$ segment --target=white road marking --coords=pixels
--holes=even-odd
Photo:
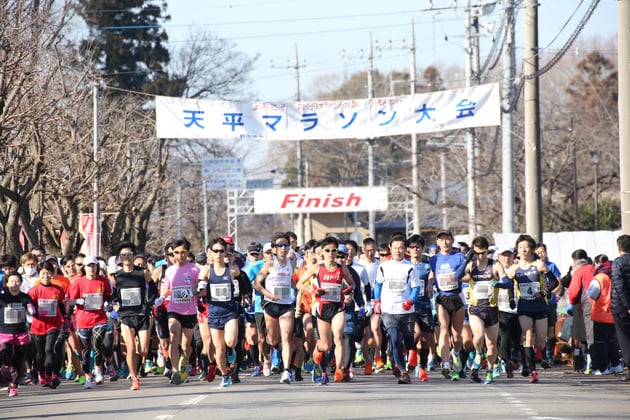
[[[180,403],[179,405],[194,405],[198,403],[207,397],[207,395],[199,395],[199,396],[189,399]]]

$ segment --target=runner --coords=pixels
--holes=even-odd
[[[418,274],[410,261],[405,259],[405,253],[407,249],[407,243],[405,237],[401,235],[395,235],[390,238],[388,247],[391,255],[389,260],[381,263],[377,275],[374,294],[375,301],[373,306],[375,313],[381,313],[383,323],[389,337],[391,350],[394,361],[393,374],[399,378],[398,384],[411,384],[411,379],[406,366],[401,343],[409,351],[415,349],[414,333],[416,317],[414,305],[419,293],[420,285]]]
[[[35,352],[36,369],[40,374],[40,383],[45,387],[54,389],[59,386],[60,381],[57,375],[61,368],[62,354],[65,341],[58,339],[66,312],[64,301],[65,294],[63,288],[52,284],[52,277],[56,271],[54,267],[48,260],[38,263],[38,284],[29,290],[29,294],[33,300],[38,312],[37,316],[32,318],[32,324],[30,330]]]
[[[511,283],[507,279],[502,265],[489,258],[490,253],[488,240],[483,237],[476,237],[472,242],[472,248],[476,258],[467,264],[463,280],[468,282],[470,294],[469,314],[475,352],[473,358],[471,378],[473,382],[481,382],[478,371],[481,367],[484,348],[486,348],[487,371],[485,380],[485,384],[494,384],[493,371],[497,358],[498,320],[497,298],[499,287],[510,287]]]
[[[112,293],[110,282],[104,277],[98,274],[99,270],[98,258],[92,256],[86,256],[83,260],[85,275],[76,280],[68,289],[68,306],[76,306],[75,312],[76,316],[76,327],[81,345],[82,369],[85,374],[84,388],[88,389],[92,387],[92,383],[103,384],[103,355],[104,347],[103,343],[107,329],[108,318],[105,311],[111,311],[112,307],[110,301]],[[90,354],[93,350],[94,360],[94,377],[90,369]]]
[[[22,281],[22,275],[16,271],[5,273],[3,280],[3,293],[0,293],[0,345],[2,349],[2,359],[4,363],[0,372],[4,378],[9,379],[8,392],[9,397],[17,396],[17,388],[21,377],[24,360],[26,353],[26,346],[30,346],[30,341],[26,319],[26,314],[35,315],[36,309],[33,300],[28,294],[21,292],[20,288]]]
[[[440,330],[438,346],[441,352],[442,373],[445,378],[455,381],[460,380],[460,372],[463,368],[459,354],[463,347],[462,338],[462,332],[465,312],[464,303],[460,294],[461,290],[460,280],[464,273],[466,265],[472,258],[472,253],[465,255],[453,250],[453,234],[448,230],[440,230],[435,237],[439,250],[437,254],[430,258],[431,273],[430,278],[437,292],[436,305]],[[452,370],[449,360],[449,355],[453,360]],[[451,339],[454,347],[451,353],[450,347]]]
[[[171,245],[175,263],[166,269],[160,297],[154,303],[158,308],[168,301],[167,311],[169,338],[170,342],[168,353],[172,362],[177,364],[168,373],[171,384],[178,385],[186,381],[188,374],[188,358],[192,350],[192,338],[194,326],[197,321],[197,300],[196,293],[200,276],[200,269],[193,263],[188,262],[188,255],[191,245],[187,239],[181,238],[174,241]]]
[[[429,282],[430,266],[423,258],[423,253],[425,241],[421,235],[415,234],[407,239],[407,247],[411,262],[418,276],[419,281],[418,296],[414,303],[416,318],[414,333],[414,340],[417,344],[415,349],[410,349],[408,357],[409,370],[417,368],[416,374],[421,382],[427,382],[429,378],[427,373],[428,365],[428,358],[431,347],[435,345],[434,334],[435,325],[432,310],[431,298],[432,291],[428,286]],[[419,354],[419,367],[418,364],[418,352]]]
[[[337,239],[333,237],[328,237],[320,242],[324,258],[323,262],[305,271],[301,276],[298,285],[299,290],[305,293],[313,294],[316,300],[315,313],[317,320],[317,328],[319,335],[313,357],[316,365],[313,370],[313,377],[317,382],[319,370],[322,372],[318,382],[321,386],[328,383],[328,375],[326,371],[326,354],[331,348],[330,338],[332,334],[335,347],[334,352],[336,368],[334,376],[334,382],[342,382],[346,374],[344,370],[343,359],[344,350],[343,337],[345,323],[344,304],[344,290],[354,291],[355,285],[347,266],[336,261],[336,256],[339,246]],[[309,288],[306,283],[310,280],[312,284]]]
[[[157,298],[157,288],[148,270],[138,266],[134,265],[134,257],[136,253],[136,246],[130,242],[123,242],[117,246],[116,254],[122,264],[121,268],[113,274],[115,290],[114,300],[119,306],[117,310],[121,325],[121,333],[126,349],[126,363],[130,370],[131,382],[130,390],[134,391],[140,389],[140,381],[138,377],[139,370],[142,365],[142,359],[148,354],[151,326],[149,312],[152,302]]]
[[[534,260],[535,241],[531,236],[522,234],[516,239],[516,250],[519,258],[515,264],[507,270],[507,276],[515,283],[519,321],[524,337],[524,345],[527,367],[524,362],[523,372],[531,373],[530,383],[538,383],[534,345],[541,349],[545,348],[545,343],[547,328],[547,306],[545,294],[557,287],[557,280],[549,278],[545,282],[545,274],[548,273],[548,268],[542,260]]]
[[[276,252],[272,260],[266,262],[256,277],[253,287],[263,295],[263,304],[265,325],[267,330],[267,339],[272,349],[278,351],[281,343],[282,364],[284,368],[281,379],[282,383],[290,384],[294,380],[292,371],[293,355],[294,303],[292,292],[296,287],[292,277],[294,263],[288,258],[289,248],[289,237],[284,233],[276,233],[273,237],[271,243],[272,248]]]
[[[373,312],[366,319],[366,326],[364,334],[363,353],[366,360],[364,371],[366,375],[372,374],[373,370],[377,373],[383,373],[385,369],[385,365],[382,359],[381,352],[382,345],[381,318],[380,314],[375,314],[370,308],[371,304],[367,305],[368,312]],[[368,275],[369,285],[366,285],[366,301],[369,302],[373,299],[373,291],[379,265],[381,261],[376,258],[377,244],[373,238],[364,238],[362,245],[362,254],[358,262],[365,267]],[[370,352],[369,339],[370,335],[373,342],[373,354]]]

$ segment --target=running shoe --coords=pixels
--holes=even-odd
[[[262,372],[265,377],[269,377],[271,374],[271,370],[270,363],[268,362],[264,362]]]
[[[336,369],[334,375],[334,382],[337,383],[343,382],[344,378],[344,370],[342,369]]]
[[[358,365],[364,362],[365,360],[364,355],[363,357],[363,352],[361,348],[359,348],[358,350],[357,348],[356,355],[354,361],[355,365]]]
[[[255,366],[252,372],[251,376],[255,377],[263,375],[262,374],[262,370],[260,366]]]
[[[324,372],[321,376],[318,381],[317,380],[318,385],[323,386],[327,385],[329,382],[328,374]]]
[[[400,369],[397,365],[393,367],[392,374],[396,377],[400,377],[401,375],[401,371]]]
[[[383,373],[385,370],[385,365],[381,357],[376,357],[374,358],[375,364],[374,369],[374,373]]]
[[[10,397],[14,397],[18,395],[16,385],[12,383],[10,383],[8,387],[8,396]]]
[[[410,376],[407,371],[403,371],[400,376],[398,380],[398,384],[411,384],[411,380]]]
[[[152,372],[154,367],[152,361],[148,359],[145,362],[144,366],[144,370],[146,373],[151,372]]]
[[[368,361],[365,362],[364,370],[364,374],[366,375],[370,375],[373,373],[373,369],[372,362]]]
[[[623,373],[623,367],[622,363],[619,363],[615,366],[613,366],[608,369],[610,372],[610,374],[618,374]]]
[[[157,366],[154,370],[154,375],[163,375],[165,371],[165,367],[163,366]]]
[[[469,369],[474,370],[479,370],[481,366],[482,358],[480,353],[475,352],[475,354],[472,361],[472,367]]]
[[[511,362],[513,361],[507,360],[509,361],[505,362],[505,369],[507,378],[513,378],[514,374],[514,364]]]
[[[280,382],[281,383],[289,384],[293,381],[291,381],[291,376],[289,370],[284,370],[281,377]]]
[[[531,377],[529,381],[529,383],[538,383],[538,376],[536,371],[532,371],[531,373]]]
[[[92,387],[92,380],[91,375],[86,375],[82,378],[84,378],[84,382],[83,385],[84,389],[91,389]]]
[[[451,371],[450,367],[446,366],[443,366],[441,370],[442,375],[447,379],[451,379]]]
[[[470,370],[475,369],[473,368],[479,369],[480,366],[475,367],[474,362],[475,354],[477,353],[470,352],[468,358],[466,362],[466,368]]]
[[[435,366],[434,357],[431,353],[428,357],[427,368],[430,372],[431,371],[435,370]]]
[[[230,377],[229,375],[224,375],[220,384],[220,388],[226,388],[231,386],[231,382]]]
[[[425,369],[421,367],[418,370],[418,376],[420,381],[423,382],[427,382],[428,380],[429,379]]]
[[[454,370],[451,374],[451,380],[454,381],[459,381],[461,379],[460,374],[459,372],[455,371]]]
[[[84,385],[86,380],[86,376],[84,375],[80,375],[75,378],[75,382],[80,385]]]
[[[591,373],[595,376],[601,376],[605,374],[608,375],[609,373],[608,369],[607,369],[603,372],[598,369],[596,369]]]
[[[232,348],[228,348],[227,351],[227,360],[228,364],[230,364],[235,363],[236,359],[236,351]]]
[[[451,353],[451,355],[453,363],[453,370],[457,372],[460,372],[462,369],[462,364],[459,355],[456,355],[454,350],[452,350]]]
[[[492,373],[491,372],[487,372],[486,374],[486,378],[485,379],[484,384],[493,384],[494,382],[494,378]]]
[[[314,365],[314,361],[312,357],[308,357],[310,358],[304,363],[304,370],[309,373],[312,371]]]
[[[52,389],[56,389],[61,383],[61,382],[57,374],[53,374],[51,380],[51,387]]]
[[[541,363],[541,367],[544,369],[549,369],[551,366],[547,360],[546,359],[542,359]]]
[[[473,369],[471,373],[471,381],[477,383],[481,383],[482,381],[480,377],[479,376],[479,370],[477,369]]]
[[[182,383],[182,379],[180,373],[180,372],[175,370],[174,372],[173,370],[170,380],[170,384],[173,384],[178,385]]]
[[[48,376],[49,377],[40,378],[40,382],[43,388],[44,387],[51,388],[52,386],[52,377]],[[41,383],[41,379],[43,379],[43,383]]]
[[[211,382],[215,379],[216,375],[216,366],[215,364],[211,364],[208,366],[208,370],[205,378],[207,382]]]
[[[180,375],[182,383],[186,383],[187,382],[189,377],[188,370],[186,369],[182,371],[181,370]]]
[[[280,353],[277,349],[273,349],[272,354],[272,359],[271,363],[272,365],[271,369],[272,373],[276,374],[280,373],[280,364],[281,362],[280,357]]]
[[[354,368],[352,367],[351,367],[345,372],[344,381],[344,382],[348,382],[352,379],[354,378],[355,374]]]
[[[301,369],[297,369],[295,372],[294,379],[295,381],[299,382],[303,381],[303,379]]]
[[[74,375],[73,370],[73,366],[70,364],[69,363],[66,367],[65,371],[64,376],[66,380],[70,380],[72,379]]]
[[[311,373],[312,378],[312,382],[317,383],[319,382],[324,374],[322,371],[321,367],[319,364],[315,364]]]
[[[392,370],[393,368],[392,361],[390,360],[389,359],[385,365],[385,370]]]
[[[101,368],[95,368],[94,381],[95,384],[99,385],[103,384],[104,380]]]
[[[501,370],[499,365],[497,364],[495,364],[492,370],[492,374],[494,378],[499,378],[501,375]]]
[[[140,383],[139,379],[134,379],[136,380],[132,380],[132,382],[130,388],[131,391],[135,391],[140,390]]]
[[[23,383],[27,385],[29,385],[33,383],[33,376],[32,372],[27,372],[24,377],[23,379]]]
[[[312,357],[315,365],[321,365],[321,364],[323,357],[323,353],[316,348],[313,353],[313,355]]]

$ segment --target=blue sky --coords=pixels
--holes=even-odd
[[[312,98],[317,77],[333,74],[341,76],[367,70],[367,53],[371,31],[373,42],[381,45],[382,53],[374,52],[374,66],[383,71],[409,69],[409,50],[412,20],[414,21],[417,56],[417,68],[421,69],[435,62],[440,69],[450,65],[464,66],[464,0],[458,0],[453,8],[453,0],[433,0],[433,11],[428,10],[429,0],[399,0],[386,2],[373,0],[320,0],[316,2],[304,0],[178,0],[169,4],[168,12],[173,19],[165,26],[173,45],[182,46],[191,30],[212,29],[217,36],[232,40],[240,51],[250,55],[261,54],[252,76],[257,97],[251,99],[270,101],[290,101],[295,99],[296,85],[294,66],[296,45],[298,50],[300,65],[300,84],[303,100]],[[564,44],[590,5],[592,0],[539,0],[539,43],[543,50],[541,65]],[[580,36],[598,35],[605,39],[616,37],[617,0],[602,0]],[[499,1],[493,11],[479,19],[487,27],[498,26],[503,9]],[[520,9],[518,15],[516,42],[518,55],[524,44],[522,19],[524,12]],[[492,46],[492,37],[488,31],[481,38],[481,61]]]

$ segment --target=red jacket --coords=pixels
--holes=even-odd
[[[584,296],[586,296],[586,291],[593,277],[593,265],[587,263],[580,266],[572,272],[571,281],[568,290],[568,298],[570,303],[574,305],[582,302]]]

